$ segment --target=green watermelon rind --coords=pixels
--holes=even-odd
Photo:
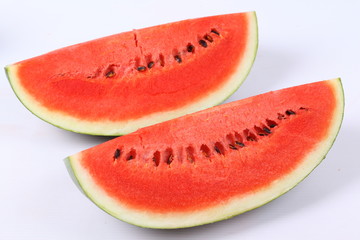
[[[254,35],[253,37],[257,40],[253,41],[254,43],[255,45],[252,47],[254,51],[253,53],[253,57],[249,57],[250,61],[247,62],[248,67],[247,68],[247,72],[244,72],[244,73],[240,81],[239,82],[238,86],[234,88],[232,92],[231,92],[221,100],[218,101],[214,106],[222,103],[232,96],[240,87],[249,75],[256,58],[259,43],[258,32],[258,23],[257,19],[256,12],[253,12],[253,18],[254,22],[253,23],[256,30],[254,31]],[[252,41],[248,41],[251,42],[252,42]]]
[[[5,67],[6,74],[12,88],[20,102],[33,114],[44,121],[62,129],[78,133],[90,135],[116,136],[123,135],[133,132],[140,128],[155,124],[208,108],[220,104],[230,97],[233,93],[237,91],[249,74],[256,57],[258,46],[258,29],[256,12],[249,12],[249,24],[248,46],[244,55],[240,61],[238,68],[228,80],[223,87],[212,92],[207,96],[199,100],[188,105],[172,111],[157,112],[137,119],[122,121],[117,121],[103,120],[94,122],[76,118],[60,111],[54,110],[50,110],[40,103],[23,88],[17,75],[17,64],[9,65]]]
[[[80,191],[87,196],[86,192],[83,188],[78,180],[74,170],[73,169],[71,164],[70,157],[68,157],[64,159],[64,162],[70,176],[73,181]]]
[[[276,183],[272,183],[269,188],[256,192],[256,194],[261,193],[255,196],[255,199],[264,196],[260,195],[270,189],[270,191],[274,189],[276,190],[274,192],[268,195],[265,194],[266,199],[258,202],[247,208],[238,207],[233,209],[233,213],[224,215],[215,219],[205,219],[201,222],[197,222],[193,224],[183,225],[180,223],[177,225],[172,223],[180,218],[174,212],[174,217],[170,220],[165,218],[163,225],[154,225],[152,221],[147,222],[129,221],[125,217],[118,214],[113,210],[101,203],[101,200],[108,198],[108,196],[97,198],[96,193],[92,193],[92,189],[87,189],[88,182],[82,182],[83,179],[81,169],[79,170],[76,165],[79,159],[79,155],[74,155],[65,159],[66,164],[69,172],[76,184],[84,194],[100,208],[109,214],[123,221],[140,227],[149,228],[169,229],[176,228],[184,228],[198,226],[212,223],[228,219],[241,214],[260,207],[274,200],[283,195],[295,187],[301,182],[323,161],[333,145],[338,135],[343,120],[345,103],[344,94],[341,79],[339,78],[333,80],[338,99],[333,121],[329,130],[328,137],[320,143],[316,149],[305,157],[304,164],[301,165],[291,173],[285,176]],[[192,218],[194,213],[188,213],[188,218]],[[223,213],[221,207],[215,211]],[[230,205],[237,199],[229,201]],[[154,218],[158,217],[154,212]],[[89,186],[94,186],[92,182]],[[246,201],[253,201],[251,199]],[[308,167],[304,170],[302,169]]]
[[[64,159],[64,162],[68,172],[72,180],[75,184],[78,189],[89,199],[101,209],[107,213],[108,213],[113,216],[113,214],[111,214],[111,210],[109,208],[108,210],[106,206],[99,204],[101,203],[96,202],[91,198],[91,194],[88,193],[82,185],[78,179],[78,177],[71,162],[71,157],[68,157]]]

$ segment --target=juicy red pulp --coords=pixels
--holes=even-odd
[[[119,120],[123,121],[134,119],[154,113],[172,110],[182,107],[194,102],[221,87],[229,78],[233,74],[241,60],[247,45],[249,30],[249,14],[234,14],[189,20],[127,32],[91,41],[55,51],[45,55],[20,62],[17,73],[23,87],[39,102],[48,109],[63,112],[81,119],[93,121],[110,120],[114,121]]]
[[[268,93],[220,106],[139,130],[135,132],[82,152],[80,161],[82,165],[90,174],[98,186],[102,188],[112,197],[131,208],[142,209],[155,212],[183,212],[202,209],[221,204],[234,197],[238,197],[259,191],[292,171],[302,162],[307,154],[317,147],[318,142],[327,137],[336,104],[335,89],[330,82],[325,81]]]

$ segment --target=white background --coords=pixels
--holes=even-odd
[[[36,0],[26,1],[0,0],[0,67],[65,46],[124,31],[179,20],[218,14],[256,10],[259,24],[259,46],[257,58],[250,74],[244,84],[228,101],[232,101],[276,89],[337,77],[342,77],[346,98],[345,117],[341,131],[333,147],[324,161],[312,174],[293,190],[274,201],[260,208],[222,222],[193,228],[176,230],[155,230],[139,228],[120,221],[103,212],[79,192],[69,177],[62,160],[67,156],[105,141],[110,138],[81,135],[56,128],[39,119],[22,106],[11,89],[4,72],[0,76],[0,239],[177,239],[360,239],[360,159],[359,155],[360,119],[360,6],[359,1],[238,1],[212,0],[152,1],[64,1],[57,2]]]

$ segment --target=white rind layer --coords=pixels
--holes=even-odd
[[[95,122],[79,119],[64,112],[51,110],[45,107],[23,88],[18,77],[17,72],[18,65],[10,65],[5,68],[11,85],[19,100],[34,114],[45,121],[64,129],[75,132],[94,135],[106,135],[111,136],[124,135],[135,131],[140,128],[168,120],[176,118],[180,116],[208,108],[216,105],[227,99],[230,95],[238,89],[247,76],[255,59],[258,43],[257,19],[255,12],[248,12],[249,22],[249,32],[246,50],[241,60],[238,64],[237,69],[224,85],[198,101],[182,107],[175,110],[155,113],[136,119],[124,121],[108,121],[100,120]]]
[[[334,79],[328,82],[333,87],[337,100],[337,105],[334,111],[333,117],[326,137],[316,145],[313,151],[309,152],[300,165],[289,174],[275,181],[265,188],[244,196],[237,196],[222,204],[217,206],[197,211],[181,213],[175,212],[171,212],[164,214],[155,213],[150,211],[140,211],[136,209],[129,208],[120,202],[111,197],[102,189],[97,186],[88,172],[80,163],[81,153],[71,156],[65,160],[69,171],[76,183],[85,194],[97,205],[106,212],[123,221],[136,225],[149,228],[182,228],[201,225],[226,219],[261,206],[285,193],[294,187],[310,173],[325,157],[334,142],[341,125],[344,111],[344,99],[343,90],[340,79]]]

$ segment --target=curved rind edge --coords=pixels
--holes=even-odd
[[[79,181],[78,180],[73,168],[71,164],[71,157],[68,157],[64,159],[64,162],[67,170],[71,178],[77,187],[82,193],[86,195],[86,194]]]
[[[334,87],[337,99],[337,106],[334,112],[334,117],[327,137],[319,143],[315,150],[309,153],[304,159],[303,164],[301,164],[291,173],[272,183],[271,186],[243,197],[235,197],[228,202],[218,206],[196,212],[184,213],[173,213],[163,214],[147,212],[141,212],[135,209],[128,208],[110,197],[101,189],[96,186],[88,172],[80,164],[81,154],[77,154],[70,158],[72,169],[80,186],[87,197],[107,213],[125,222],[142,227],[149,228],[170,229],[192,227],[211,223],[231,218],[238,215],[262,206],[281,196],[296,186],[310,174],[322,161],[326,156],[333,144],[340,130],[344,114],[344,94],[342,86],[341,79],[337,78],[327,82]]]
[[[140,128],[155,124],[188,114],[198,111],[203,110],[221,103],[231,96],[241,85],[245,80],[251,69],[256,57],[258,46],[258,30],[256,13],[254,12],[247,12],[250,20],[249,25],[250,32],[248,33],[249,44],[242,59],[239,61],[238,68],[234,73],[222,87],[212,92],[210,97],[207,96],[194,103],[172,111],[166,111],[145,116],[141,118],[132,120],[112,122],[103,120],[100,122],[96,122],[83,120],[73,117],[62,112],[54,111],[49,110],[41,104],[22,87],[20,83],[20,79],[17,75],[17,69],[19,62],[5,67],[6,74],[11,86],[17,97],[24,106],[37,117],[59,128],[74,132],[91,135],[115,136],[124,135],[135,131]]]
[[[252,55],[248,56],[249,57],[244,57],[244,59],[248,59],[252,61],[247,61],[248,67],[247,66],[248,71],[242,75],[242,77],[237,87],[233,89],[233,91],[223,99],[216,104],[217,105],[221,104],[223,102],[232,96],[240,87],[244,81],[245,81],[249,74],[255,61],[257,54],[259,42],[258,31],[258,23],[257,16],[255,11],[251,11],[253,12],[248,12],[252,19],[252,21],[250,21],[251,25],[250,29],[252,29],[251,32],[253,34],[249,34],[250,41],[249,39],[248,43],[254,43],[254,45],[248,48],[253,50]],[[252,41],[251,38],[257,39],[253,41]],[[248,52],[251,54],[251,51]]]

